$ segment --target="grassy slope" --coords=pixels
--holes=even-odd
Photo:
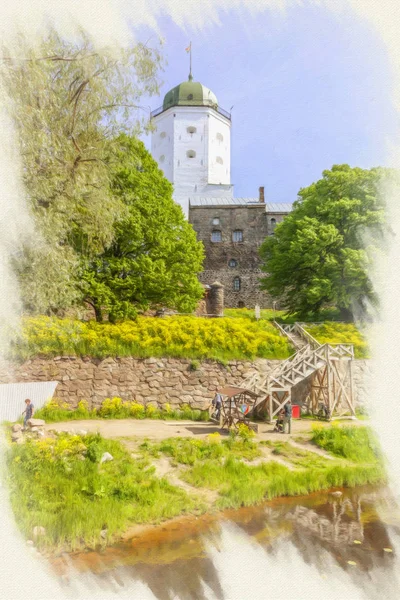
[[[72,321],[46,317],[25,318],[22,335],[13,348],[14,357],[22,360],[38,355],[54,356],[61,355],[93,356],[101,358],[110,356],[161,357],[173,357],[191,359],[215,359],[223,361],[258,357],[279,359],[288,357],[293,351],[289,343],[267,319],[257,322],[247,318],[210,319],[187,316],[178,316],[162,318],[140,317],[135,321],[129,321],[114,325],[106,323]]]
[[[192,499],[182,490],[155,476],[154,469],[146,459],[133,460],[120,442],[102,439],[99,435],[73,436],[62,434],[55,440],[45,440],[12,447],[8,455],[9,480],[12,507],[21,530],[27,538],[31,538],[34,526],[43,526],[46,530],[46,535],[38,539],[38,546],[72,549],[79,547],[83,540],[86,545],[94,545],[101,542],[101,530],[107,530],[107,538],[120,533],[131,523],[158,522],[200,507],[200,503]],[[109,452],[115,460],[101,464],[99,460],[104,452]]]
[[[144,442],[138,450],[138,454],[134,459],[118,441],[104,440],[98,435],[75,436],[64,434],[53,440],[44,440],[11,447],[8,455],[9,479],[12,506],[19,526],[27,538],[31,538],[33,529],[37,524],[46,528],[46,534],[36,542],[43,547],[72,549],[84,544],[92,547],[100,543],[105,543],[134,523],[154,523],[188,512],[203,512],[206,507],[201,498],[201,490],[214,490],[218,497],[211,507],[215,509],[255,504],[277,496],[304,494],[337,486],[350,486],[383,481],[385,477],[383,462],[376,442],[367,428],[333,427],[313,431],[313,442],[334,455],[334,461],[282,441],[258,443],[250,438],[233,438],[223,439],[217,434],[210,435],[206,440],[171,438],[158,443]],[[175,475],[194,488],[198,488],[199,493],[189,493],[157,477],[151,463],[163,456],[168,457],[175,469]],[[100,464],[99,459],[106,450],[114,456],[113,461]],[[107,540],[102,540],[101,531],[107,529]],[[286,462],[287,466],[273,460],[275,456]],[[268,458],[265,454],[266,448],[270,453]]]
[[[328,322],[307,326],[307,331],[322,344],[327,343],[337,344],[344,343],[353,344],[356,358],[369,358],[369,351],[366,339],[360,332],[354,324]]]
[[[51,356],[60,355],[104,357],[111,356],[133,356],[138,358],[153,357],[171,357],[198,360],[213,359],[225,362],[229,360],[262,358],[277,359],[285,359],[294,352],[287,339],[280,335],[271,322],[275,319],[284,322],[292,322],[296,317],[286,317],[281,313],[270,310],[261,310],[261,320],[255,321],[254,311],[247,309],[225,309],[226,319],[211,319],[187,316],[179,316],[163,318],[140,317],[135,321],[128,321],[114,325],[106,323],[85,322],[45,317],[25,318],[22,334],[15,344],[13,350],[13,358],[24,360],[38,355]],[[307,328],[313,336],[322,343],[353,343],[357,358],[368,357],[368,347],[364,338],[354,325],[330,321],[316,325],[310,324]]]

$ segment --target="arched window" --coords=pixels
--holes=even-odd
[[[271,234],[275,233],[274,232],[274,230],[276,226],[276,220],[275,218],[271,218],[270,221]]]
[[[190,127],[187,127],[187,131],[189,134],[193,134],[196,133],[197,130],[196,127],[192,126],[188,126]]]
[[[228,265],[230,268],[234,268],[238,266],[238,261],[235,259],[230,259]]]
[[[232,236],[232,241],[235,242],[242,242],[243,240],[243,231],[241,230],[234,230]]]
[[[220,230],[213,230],[211,234],[211,241],[214,242],[221,242],[222,240],[222,235]]]
[[[193,100],[193,94],[189,94],[187,97],[188,100]]]
[[[196,152],[193,150],[188,150],[186,154],[188,158],[194,158],[196,156]]]
[[[224,139],[222,134],[218,132],[216,136],[216,139],[221,142],[224,140],[222,139]]]
[[[217,163],[222,165],[223,164],[223,160],[222,157],[218,156],[217,155],[216,161]]]
[[[165,155],[161,155],[159,159],[160,162],[164,162],[165,160]]]
[[[239,277],[235,277],[233,281],[233,290],[236,291],[240,291],[241,287],[241,281]]]
[[[160,136],[161,138],[165,138],[166,136],[166,132],[161,132]]]
[[[220,219],[217,217],[215,217],[212,222],[213,225],[219,225],[220,223]]]

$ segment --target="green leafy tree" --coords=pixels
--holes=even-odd
[[[184,312],[192,312],[203,293],[196,274],[202,269],[204,247],[197,240],[193,228],[186,220],[180,207],[173,201],[172,194],[173,189],[141,141],[123,134],[117,139],[118,147],[111,185],[112,193],[126,207],[123,216],[114,224],[114,240],[108,248],[94,259],[87,262],[82,277],[82,292],[86,301],[94,308],[97,320],[102,320],[105,311],[111,320],[133,317],[138,309],[142,310],[155,305],[163,305]]]
[[[138,135],[146,126],[148,115],[141,106],[142,97],[158,93],[158,78],[161,62],[160,50],[138,44],[126,50],[97,50],[83,33],[70,42],[52,31],[35,49],[21,36],[11,52],[4,48],[0,65],[1,84],[9,100],[8,110],[13,118],[20,143],[23,179],[38,235],[35,241],[18,260],[17,267],[26,306],[36,312],[46,312],[69,306],[80,297],[76,277],[81,256],[94,257],[113,242],[114,224],[121,217],[125,207],[120,197],[111,192],[110,164],[114,159],[114,141],[120,132]]]
[[[377,299],[370,276],[373,266],[374,255],[382,250],[386,227],[384,188],[389,181],[400,189],[398,173],[392,170],[380,168],[366,170],[345,165],[337,165],[324,172],[322,179],[301,190],[292,212],[275,230],[275,235],[266,239],[260,250],[265,276],[261,281],[262,288],[281,301],[282,305],[291,313],[298,313],[303,317],[311,314],[316,315],[323,307],[334,306],[339,309],[343,319],[348,320],[365,315],[369,307],[377,305]]]

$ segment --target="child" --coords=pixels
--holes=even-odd
[[[34,407],[30,399],[26,399],[25,401],[26,407],[22,414],[24,415],[25,413],[24,422],[24,430],[26,429],[28,420],[32,418],[34,411]]]
[[[277,419],[275,427],[273,431],[276,432],[282,432],[283,430],[284,415],[284,411],[282,409],[279,414]]]

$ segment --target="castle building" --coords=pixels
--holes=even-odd
[[[174,199],[182,208],[204,245],[206,254],[204,270],[198,277],[204,285],[210,285],[218,280],[224,287],[226,307],[254,307],[257,303],[262,308],[271,307],[271,301],[267,294],[259,289],[260,268],[259,247],[268,235],[273,235],[274,228],[291,210],[291,204],[265,202],[264,187],[259,187],[259,198],[234,198],[230,169],[231,143],[231,114],[220,107],[214,93],[202,84],[194,81],[190,70],[188,81],[179,84],[166,94],[162,106],[151,113],[154,129],[151,142],[151,152],[165,176],[174,185]]]

